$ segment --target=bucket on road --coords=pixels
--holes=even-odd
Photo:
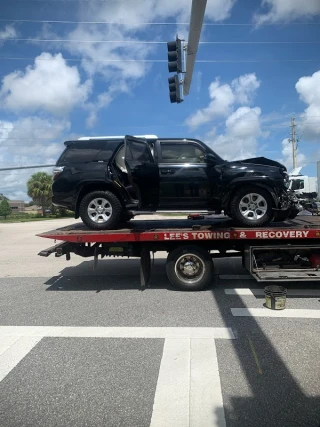
[[[281,286],[274,285],[270,285],[265,287],[264,292],[265,292],[266,306],[267,308],[275,310],[280,310],[285,309],[286,303],[286,299],[287,289]]]

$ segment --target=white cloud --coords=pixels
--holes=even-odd
[[[150,57],[157,49],[156,45],[129,43],[145,40],[151,37],[156,40],[164,28],[170,32],[173,26],[165,27],[157,26],[149,27],[140,23],[172,20],[174,22],[189,22],[192,0],[182,0],[178,2],[170,0],[119,0],[110,2],[90,1],[92,2],[79,2],[78,20],[106,21],[114,25],[92,25],[88,26],[78,25],[72,32],[64,34],[63,38],[73,40],[69,43],[56,44],[57,49],[62,47],[81,59],[81,65],[91,78],[96,74],[100,74],[106,85],[103,92],[107,94],[107,102],[102,102],[101,98],[91,101],[88,107],[89,115],[87,122],[90,127],[94,124],[99,110],[106,107],[119,93],[130,93],[133,87],[140,82],[151,68],[151,64],[146,62],[125,62],[124,59],[134,59],[142,61]],[[220,21],[229,17],[236,0],[209,0],[206,9],[206,20]],[[49,27],[45,25],[42,36],[60,39],[59,35],[51,32]],[[118,41],[118,43],[94,43],[99,40],[107,40]],[[153,32],[151,36],[146,33],[149,29]],[[80,40],[86,40],[86,43],[76,42]],[[107,59],[115,62],[103,62]],[[184,26],[184,30],[188,27]]]
[[[134,0],[119,0],[110,2],[92,2],[91,7],[83,5],[81,11],[82,15],[98,18],[102,20],[110,21],[121,24],[128,28],[138,28],[141,22],[150,22],[155,21],[160,18],[164,19],[169,18],[176,20],[176,22],[189,22],[192,0],[181,0],[178,2],[170,0]],[[220,21],[229,17],[236,0],[211,0],[207,2],[206,11],[206,18],[215,21]]]
[[[91,89],[91,79],[81,84],[81,79],[77,67],[68,65],[61,54],[53,55],[44,52],[36,58],[33,66],[28,66],[24,72],[19,71],[15,71],[5,76],[2,81],[2,86],[0,92],[0,99],[2,103],[2,108],[15,112],[23,111],[32,112],[43,110],[56,115],[62,116],[67,114],[77,105],[82,106],[87,99]]]
[[[186,124],[192,128],[196,128],[203,124],[207,123],[211,121],[216,117],[222,116],[226,116],[229,114],[231,107],[235,101],[235,96],[230,86],[226,84],[221,85],[218,77],[216,80],[210,84],[209,89],[209,93],[211,100],[207,108],[200,109],[186,119]]]
[[[64,148],[63,142],[66,138],[70,128],[70,122],[61,120],[57,121],[50,120],[46,120],[36,117],[28,117],[14,122],[0,121],[0,148],[1,154],[0,163],[0,167],[54,164]],[[0,172],[0,192],[13,199],[21,198],[27,201],[26,183],[29,177],[40,169],[32,169],[28,170],[17,170]],[[52,168],[45,168],[44,171],[51,173]]]
[[[0,30],[0,39],[5,40],[6,39],[16,38],[18,34],[15,28],[11,25],[6,25],[3,30]],[[1,40],[0,41],[1,44]]]
[[[217,78],[209,85],[209,95],[211,100],[208,106],[202,109],[200,109],[186,119],[186,124],[192,128],[196,128],[203,124],[208,123],[219,117],[227,117],[232,111],[232,107],[236,104],[251,104],[255,94],[256,90],[260,87],[260,83],[254,73],[243,75],[232,81],[231,85],[227,84],[221,84],[219,78]]]
[[[234,92],[237,101],[241,104],[248,104],[250,105],[253,101],[256,90],[260,87],[260,83],[254,73],[250,73],[252,74],[247,74],[243,75],[238,78],[233,80],[231,86]]]
[[[301,77],[295,86],[301,100],[309,106],[305,109],[305,113],[303,119],[303,124],[302,128],[304,133],[304,138],[316,140],[319,141],[320,133],[320,71],[316,71],[312,76]]]
[[[260,120],[261,110],[259,107],[251,108],[247,106],[243,107],[240,107],[228,117],[225,123],[225,130],[224,134],[217,135],[211,131],[205,138],[206,143],[210,146],[223,158],[227,160],[233,160],[253,157],[256,155],[258,138],[261,134]]]
[[[259,25],[267,23],[272,23],[280,21],[288,22],[300,18],[311,18],[319,14],[320,14],[320,0],[263,0],[261,5],[267,9],[267,12],[256,13],[254,16],[254,21]]]
[[[113,99],[112,95],[112,91],[108,92],[105,92],[100,94],[98,97],[96,102],[87,104],[86,108],[90,111],[90,113],[86,121],[87,127],[91,128],[94,127],[97,121],[97,115],[99,110],[107,106],[111,103]]]
[[[282,159],[280,159],[280,162],[284,164],[287,168],[289,172],[293,169],[293,161],[292,144],[287,140],[289,139],[283,139],[282,143]],[[306,165],[306,161],[307,159],[305,155],[297,150],[297,163],[299,167],[302,167]]]

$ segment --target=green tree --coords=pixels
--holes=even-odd
[[[5,199],[3,199],[0,203],[0,216],[3,216],[5,219],[6,221],[7,217],[11,214],[11,209],[9,204],[7,200]]]
[[[42,172],[37,172],[31,176],[27,183],[28,196],[40,206],[41,206],[43,212],[43,216],[47,216],[45,210],[51,205],[52,191],[51,187],[52,183],[52,177],[48,173]]]
[[[6,201],[10,200],[1,193],[0,194],[0,201],[3,200],[8,200]]]

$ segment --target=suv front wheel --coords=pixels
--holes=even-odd
[[[80,204],[79,214],[83,222],[91,229],[99,230],[114,229],[119,223],[122,211],[122,207],[119,200],[112,192],[106,191],[93,191],[84,196]]]
[[[238,223],[242,226],[253,227],[260,226],[268,224],[272,220],[274,215],[273,208],[273,200],[271,194],[267,191],[258,187],[246,187],[237,191],[236,191],[231,200],[230,205],[230,216]]]

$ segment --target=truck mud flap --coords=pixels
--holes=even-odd
[[[141,252],[140,265],[140,285],[145,288],[148,284],[150,279],[151,269],[151,259],[150,252],[147,248],[143,248]]]

